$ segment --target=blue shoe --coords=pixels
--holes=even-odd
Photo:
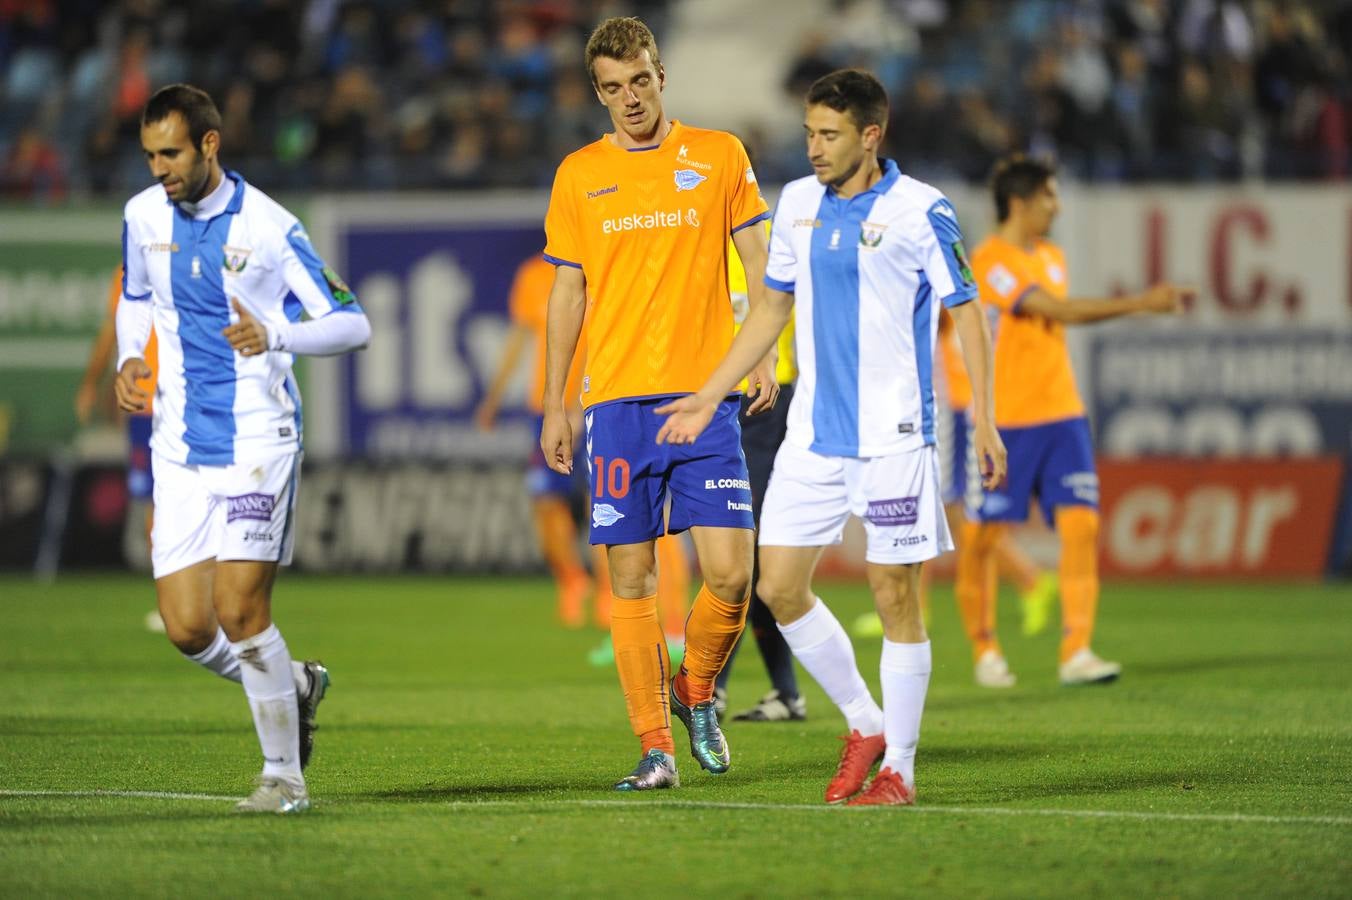
[[[615,790],[625,792],[679,787],[679,778],[674,757],[657,748],[652,748],[639,762],[634,771],[615,784]]]
[[[713,774],[722,774],[730,768],[730,751],[719,726],[715,698],[689,706],[678,699],[674,680],[670,692],[670,706],[672,711],[684,724],[689,732],[691,753],[704,769]]]

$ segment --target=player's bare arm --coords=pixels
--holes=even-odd
[[[489,388],[475,412],[476,426],[483,431],[490,431],[494,428],[502,397],[517,367],[522,354],[530,337],[530,330],[519,324],[513,324],[509,330],[497,368]]]
[[[691,444],[710,422],[717,406],[775,345],[779,335],[792,317],[793,295],[765,287],[762,302],[753,306],[724,358],[701,389],[695,394],[678,398],[655,409],[655,413],[669,416],[657,434],[657,443]]]
[[[1007,468],[1006,450],[994,423],[994,373],[992,344],[985,314],[980,301],[974,300],[949,309],[960,342],[965,364],[973,389],[973,445],[981,471],[983,484],[987,489],[994,489],[1004,480]]]
[[[1035,289],[1025,296],[1019,304],[1019,313],[1039,316],[1068,325],[1087,324],[1139,313],[1174,314],[1181,311],[1184,300],[1195,292],[1191,289],[1167,283],[1160,283],[1140,294],[1108,298],[1071,298],[1061,302],[1040,289]]]
[[[768,236],[763,228],[754,226],[743,228],[732,236],[733,243],[743,264],[747,279],[748,307],[752,311],[763,302],[767,288],[763,281],[768,258]],[[747,395],[755,400],[747,407],[747,415],[755,415],[771,409],[777,401],[780,389],[777,378],[778,342],[772,344],[768,353],[752,370],[748,376]]]
[[[567,265],[558,265],[548,303],[546,338],[546,359],[541,446],[547,465],[556,472],[568,475],[572,470],[573,428],[567,411],[574,400],[564,397],[569,372],[585,316],[586,286],[584,274],[580,268]]]

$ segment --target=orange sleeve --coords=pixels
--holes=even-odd
[[[730,152],[730,164],[724,168],[723,177],[731,180],[729,192],[729,221],[733,232],[769,217],[769,208],[761,194],[752,165],[743,145],[735,136],[729,134]]]
[[[569,160],[565,159],[556,172],[545,222],[545,228],[547,240],[543,258],[557,266],[561,264],[582,268],[584,255],[576,207],[576,193],[571,187],[573,180],[570,174]]]

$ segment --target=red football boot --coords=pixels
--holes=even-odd
[[[915,801],[914,788],[908,788],[900,776],[890,768],[883,767],[865,791],[849,801],[848,806],[888,805],[913,805]]]
[[[874,764],[884,755],[886,744],[883,734],[865,736],[856,729],[841,738],[845,744],[837,771],[825,792],[826,803],[839,803],[856,794],[863,786]]]

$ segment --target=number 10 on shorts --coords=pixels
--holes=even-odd
[[[620,499],[628,494],[630,486],[630,467],[628,461],[622,458],[612,458],[607,466],[603,456],[594,456],[593,469],[595,486],[594,491],[595,498],[600,499],[608,496],[613,499]]]

